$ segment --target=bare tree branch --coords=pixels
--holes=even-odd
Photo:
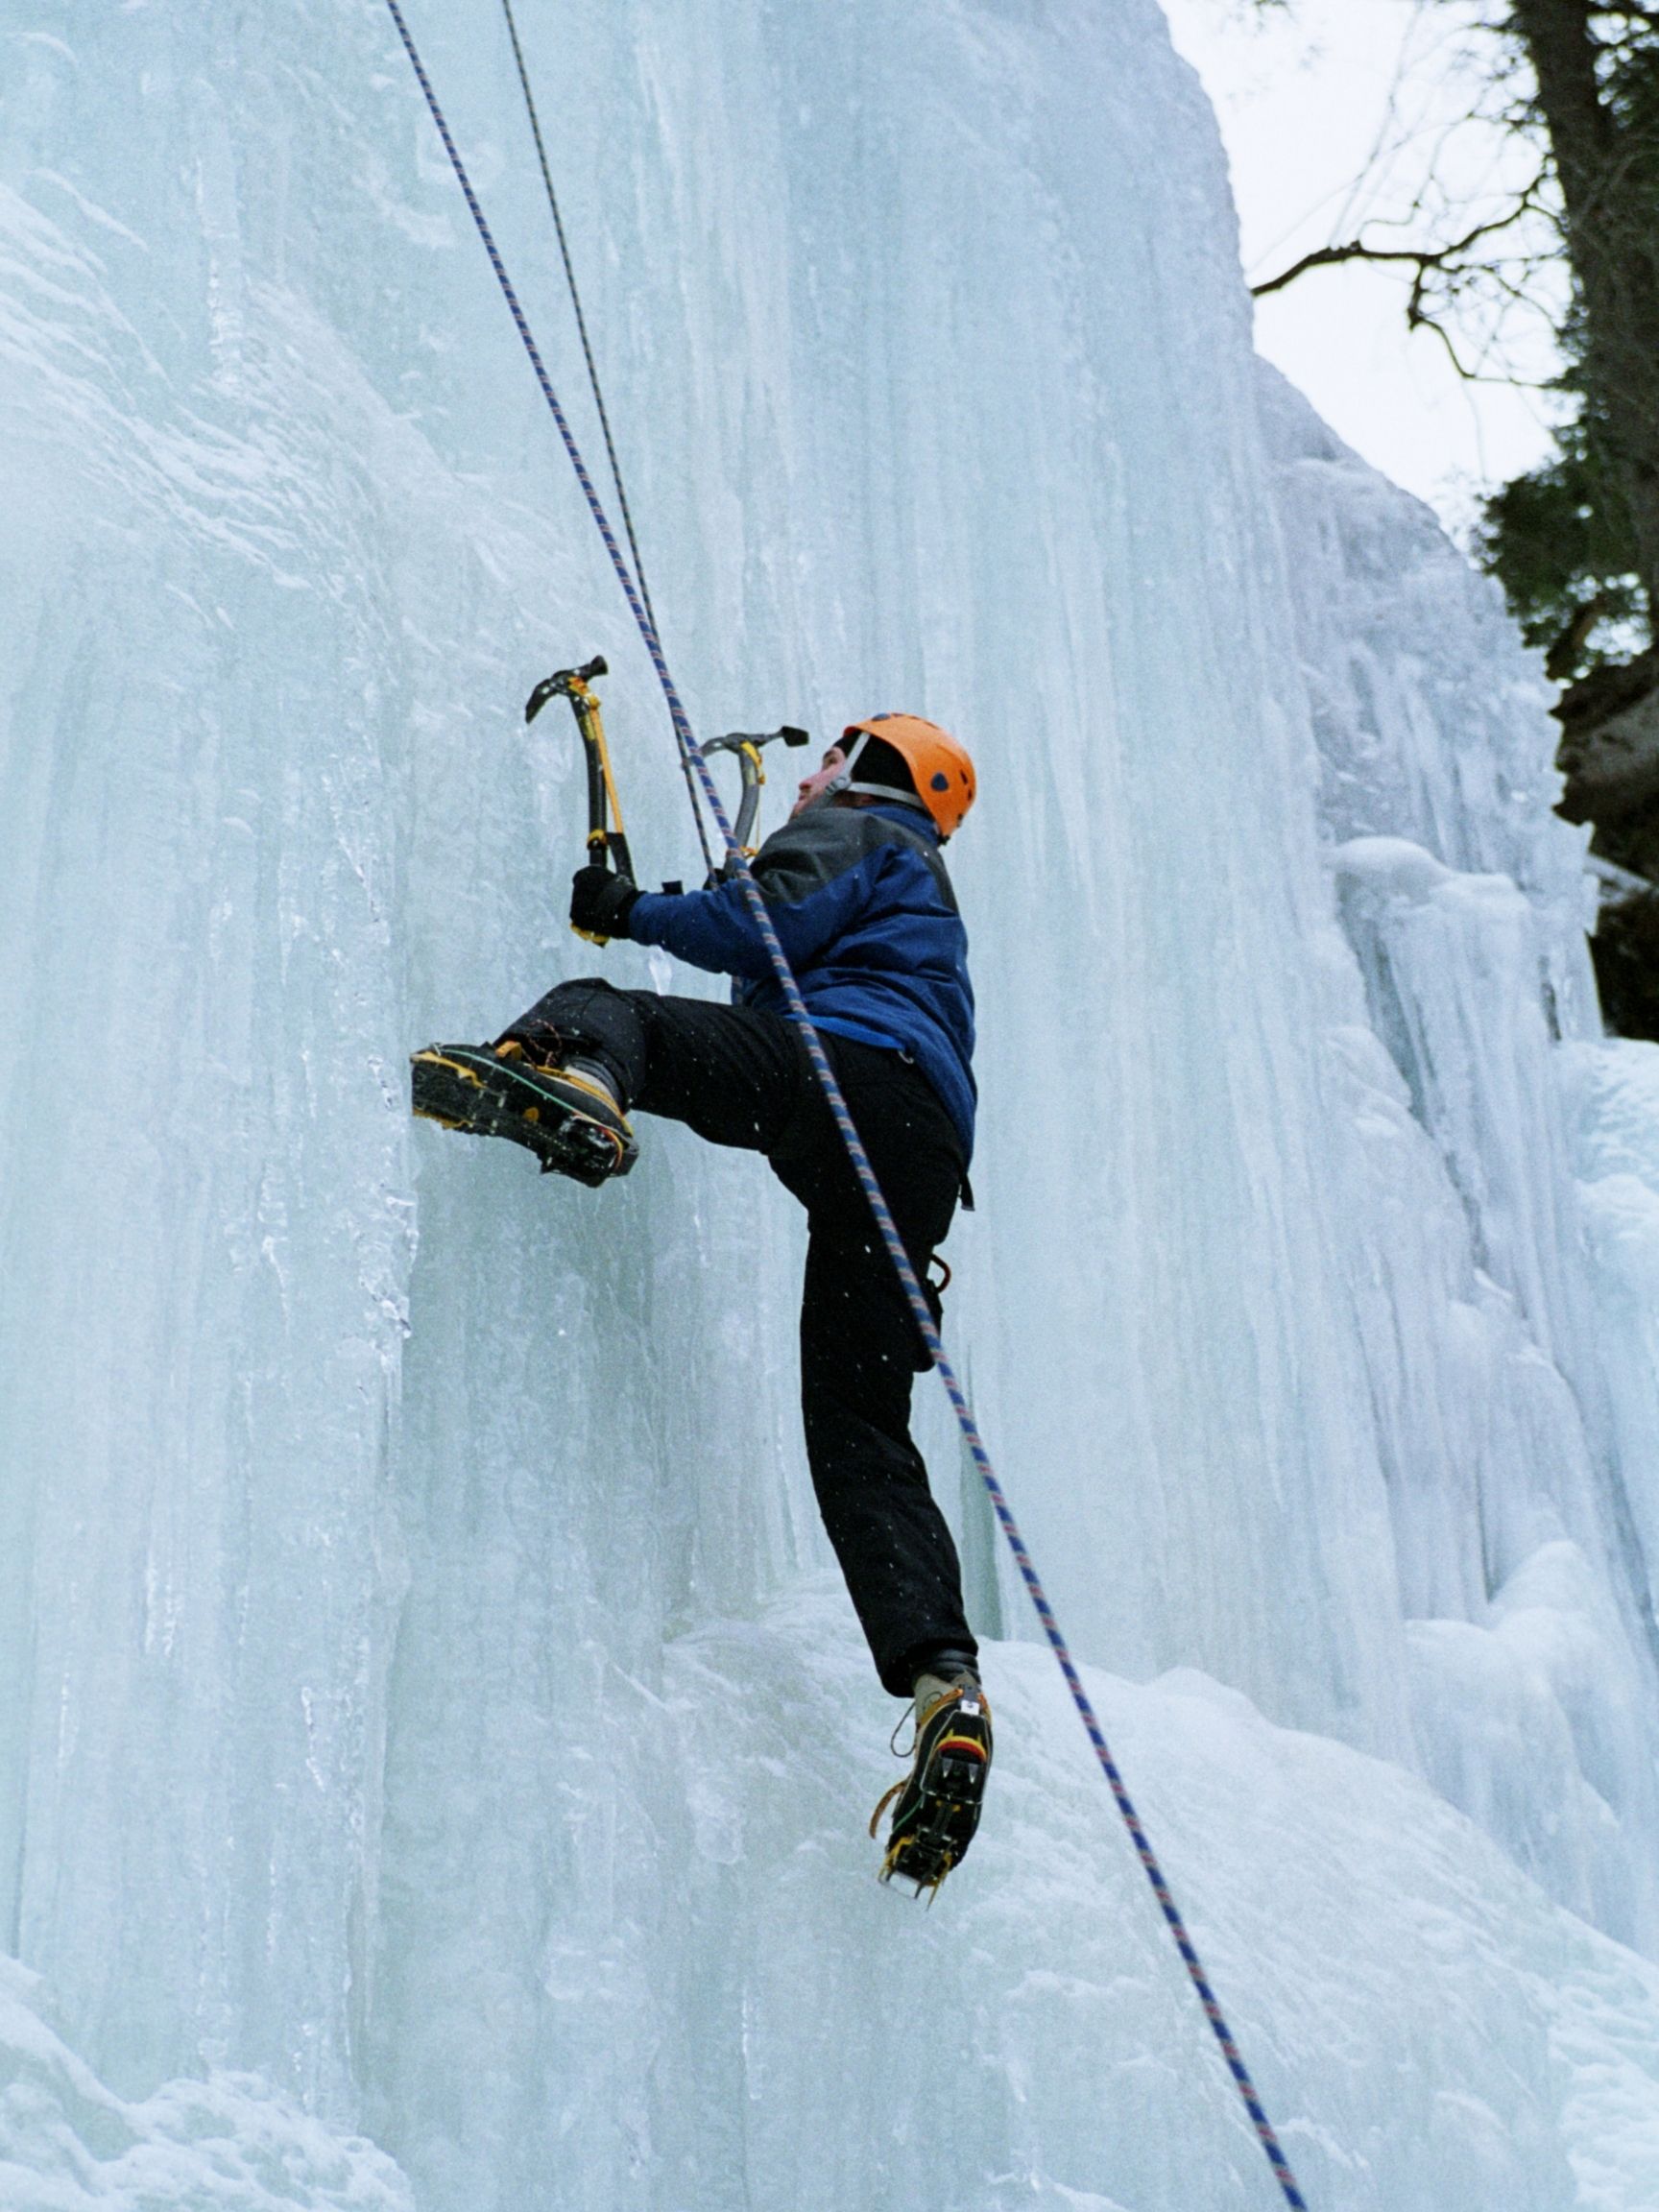
[[[1382,248],[1358,238],[1314,250],[1275,277],[1250,287],[1252,298],[1263,298],[1279,292],[1313,269],[1358,261],[1411,264],[1417,272],[1413,299],[1430,270],[1445,270],[1479,241],[1508,228],[1538,207],[1536,196],[1545,177],[1542,170],[1507,212],[1476,226],[1458,239],[1438,248]]]

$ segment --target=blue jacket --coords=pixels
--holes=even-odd
[[[911,806],[880,805],[865,809],[819,805],[768,837],[752,866],[814,1023],[823,1030],[908,1054],[929,1079],[972,1155],[976,1092],[971,1066],[974,1036],[973,993],[967,967],[967,938],[931,822]],[[730,881],[698,893],[640,895],[628,917],[628,935],[637,942],[662,947],[694,966],[734,976],[733,1002],[779,1014],[787,1011],[740,884]]]

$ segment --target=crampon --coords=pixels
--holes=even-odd
[[[975,1684],[955,1685],[918,1714],[912,1771],[882,1797],[871,1818],[870,1831],[873,1839],[885,1810],[894,1807],[878,1879],[886,1883],[897,1876],[913,1884],[916,1894],[933,1894],[966,1852],[976,1831],[992,1755],[991,1714],[982,1691]]]
[[[412,1113],[462,1133],[507,1138],[535,1153],[544,1172],[559,1172],[592,1188],[630,1170],[638,1153],[629,1122],[604,1087],[573,1070],[537,1066],[515,1042],[498,1046],[433,1045],[411,1056]]]

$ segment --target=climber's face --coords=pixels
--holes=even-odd
[[[791,811],[790,819],[796,818],[822,797],[847,765],[847,756],[838,744],[827,750],[819,769],[801,780],[796,803]]]

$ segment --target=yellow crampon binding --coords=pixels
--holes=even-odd
[[[981,1689],[951,1687],[917,1716],[912,1770],[882,1795],[871,1818],[869,1832],[873,1839],[887,1807],[895,1808],[878,1879],[888,1883],[896,1874],[913,1883],[917,1893],[931,1897],[965,1854],[976,1831],[992,1755],[991,1713]]]

